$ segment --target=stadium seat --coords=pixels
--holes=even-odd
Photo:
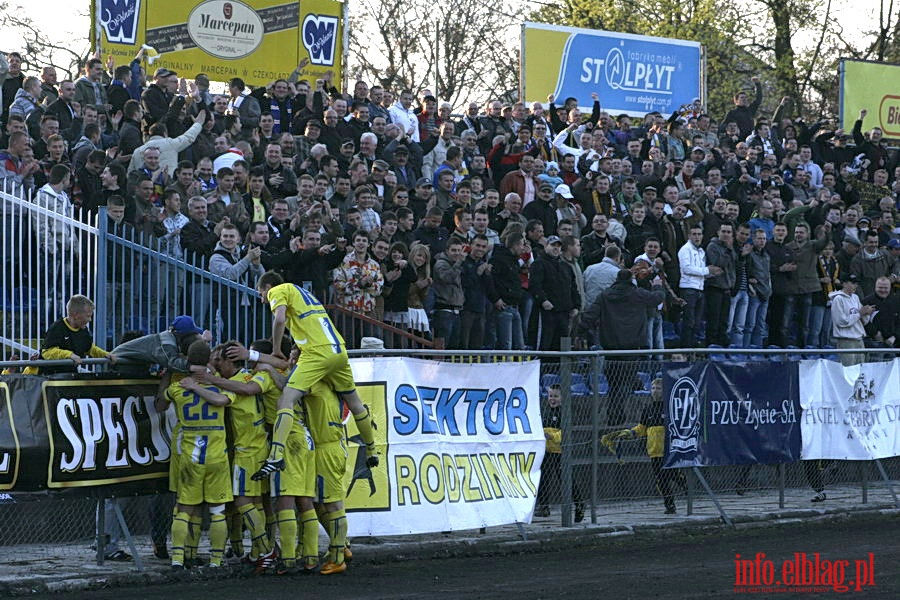
[[[789,362],[798,362],[804,359],[804,357],[801,353],[797,352],[798,353],[793,353],[785,355],[784,359]],[[784,348],[786,349],[793,350],[801,350],[797,346],[789,345]]]
[[[728,360],[728,359],[724,353],[720,353],[711,353],[708,355],[710,361],[715,362],[724,362]],[[708,347],[710,349],[719,349],[724,350],[723,346],[716,344],[709,344]]]
[[[785,356],[781,354],[769,354],[768,357],[770,361],[775,362],[783,362]],[[766,347],[769,350],[779,350],[782,348],[777,345],[770,345]]]
[[[586,396],[591,394],[591,389],[587,380],[582,374],[577,373],[573,373],[571,377],[571,386],[570,391],[572,395]]]
[[[601,395],[608,395],[610,387],[606,375],[603,373],[598,373],[597,376],[597,384],[596,382],[598,393]]]

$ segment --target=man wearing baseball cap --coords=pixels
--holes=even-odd
[[[150,126],[158,122],[165,122],[165,117],[174,96],[174,92],[178,84],[177,74],[173,71],[161,67],[154,72],[154,82],[142,93],[141,102],[143,109],[144,128],[146,133]]]
[[[529,290],[541,309],[541,331],[540,350],[560,350],[561,336],[568,335],[570,320],[578,314],[580,307],[580,295],[577,288],[573,271],[569,265],[561,260],[562,241],[558,236],[552,235],[546,241],[545,252],[539,254],[537,260],[532,264],[529,279]]]
[[[161,368],[184,373],[190,372],[185,352],[192,342],[202,339],[208,342],[212,339],[211,333],[200,328],[191,316],[182,315],[175,318],[168,329],[159,333],[146,335],[120,344],[113,351],[117,358],[126,364],[120,369],[123,373],[127,371],[135,375],[146,375],[148,366],[157,363]]]

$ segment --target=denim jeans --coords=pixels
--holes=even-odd
[[[704,295],[702,291],[691,288],[680,288],[680,296],[687,302],[683,308],[682,319],[682,326],[680,338],[680,348],[692,348],[696,346],[696,334],[703,316],[704,310]]]
[[[792,294],[785,297],[784,315],[782,323],[783,337],[786,343],[790,340],[795,340],[795,345],[802,347],[808,338],[809,330],[809,318],[812,301],[812,294]],[[798,331],[795,339],[791,334],[791,325],[796,313],[798,324]]]
[[[757,296],[753,296],[749,298],[743,330],[743,348],[752,345],[761,347],[766,336],[767,330],[766,320],[768,308],[768,300],[762,300]]]
[[[436,309],[434,312],[432,325],[435,339],[443,337],[445,349],[459,349],[460,323],[460,315],[449,310]]]
[[[737,294],[731,298],[728,335],[730,344],[739,346],[743,346],[744,332],[744,325],[746,321],[747,312],[750,298],[747,290],[739,290]]]
[[[712,287],[705,288],[706,314],[707,321],[706,328],[706,344],[717,344],[724,347],[728,345],[727,335],[729,310],[731,299],[730,290]]]
[[[531,332],[528,331],[534,304],[534,297],[526,290],[524,290],[518,306],[524,338],[528,333],[533,333],[535,339],[529,339],[530,344],[533,348],[537,348],[536,328]]]
[[[665,348],[663,334],[662,315],[658,313],[653,317],[648,319],[647,325],[648,341],[648,348],[652,350]]]
[[[831,314],[830,307],[815,305],[810,308],[809,325],[809,332],[806,343],[809,346],[820,348],[830,344],[831,338]]]
[[[506,306],[508,307],[494,313],[497,326],[497,337],[495,349],[500,350],[522,350],[524,346],[523,332],[521,315],[517,306]]]

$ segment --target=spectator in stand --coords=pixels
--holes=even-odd
[[[861,250],[851,261],[849,273],[856,276],[861,295],[865,297],[873,294],[875,290],[875,282],[880,277],[889,277],[892,273],[896,259],[887,251],[878,247],[879,237],[877,230],[867,230],[864,239],[864,244]]]
[[[619,271],[622,267],[621,251],[616,245],[607,245],[604,250],[604,257],[600,262],[589,265],[584,271],[585,301],[585,307],[593,304],[600,293],[612,285]]]
[[[461,328],[460,313],[464,305],[465,297],[461,281],[462,265],[465,255],[461,241],[457,239],[450,239],[447,243],[446,251],[436,256],[433,272],[433,286],[435,302],[434,306],[433,323],[434,338],[443,340],[445,349],[459,349],[460,330]]]
[[[857,276],[851,273],[843,282],[842,288],[829,294],[833,327],[833,338],[838,349],[864,349],[865,326],[869,324],[876,307],[872,305],[862,305],[857,294],[859,280]],[[850,366],[865,362],[865,353],[854,353],[840,354],[841,365]]]
[[[328,289],[332,279],[332,271],[341,265],[347,253],[346,238],[338,237],[332,242],[322,244],[322,234],[318,230],[307,228],[302,232],[302,238],[293,238],[290,243],[290,250],[297,248],[296,253],[287,267],[287,280],[295,284],[311,288],[316,297],[322,302],[326,301]]]
[[[716,344],[723,347],[727,347],[729,342],[727,337],[731,292],[735,285],[738,253],[734,248],[734,235],[733,226],[729,223],[723,223],[719,226],[717,237],[712,239],[706,249],[706,260],[708,265],[719,267],[720,272],[708,278],[704,284],[704,299],[706,306],[706,340],[708,344]]]
[[[230,96],[226,110],[226,114],[232,114],[240,116],[241,131],[245,136],[249,136],[259,125],[259,120],[261,115],[261,111],[259,103],[247,90],[244,82],[241,78],[235,77],[230,80],[228,84],[228,89]]]
[[[164,209],[162,224],[166,232],[159,240],[159,251],[169,257],[178,261],[183,260],[184,254],[181,244],[181,231],[190,221],[181,211],[182,198],[178,192],[170,189],[164,192],[162,197]],[[175,265],[168,263],[161,263],[158,278],[158,286],[155,292],[164,303],[165,315],[176,315],[181,312],[180,307],[183,303],[185,284],[185,273]]]
[[[560,351],[560,341],[563,336],[569,335],[571,319],[577,315],[582,305],[572,269],[561,261],[562,241],[558,236],[549,236],[544,251],[531,266],[529,274],[529,290],[540,307],[541,327],[540,350]]]
[[[614,245],[621,250],[623,245],[619,239],[609,234],[609,218],[604,214],[595,214],[591,221],[592,231],[581,238],[582,250],[582,261],[586,268],[601,261],[605,255],[605,250],[609,245]]]
[[[795,341],[797,346],[815,346],[817,342],[810,334],[810,323],[809,319],[814,294],[822,289],[817,270],[818,257],[829,241],[830,234],[829,223],[819,228],[817,238],[810,241],[809,224],[799,222],[794,229],[794,240],[785,245],[785,249],[789,252],[796,267],[787,281],[785,290],[786,294],[782,327],[782,338],[786,341],[793,340],[791,323],[796,317],[798,334]]]
[[[497,296],[493,289],[492,264],[487,261],[489,243],[486,236],[477,233],[472,240],[470,252],[463,261],[461,275],[461,281],[465,298],[460,321],[460,347],[464,349],[480,350],[484,347],[485,331],[488,313],[491,303],[490,298]]]
[[[102,61],[98,58],[91,58],[85,65],[84,70],[85,74],[75,82],[75,94],[74,101],[79,103],[83,108],[89,105],[91,105],[101,110],[109,110],[111,107],[108,101],[107,91],[102,82],[104,71]]]
[[[415,267],[409,260],[409,252],[405,244],[401,242],[396,242],[390,246],[390,255],[385,264],[384,271],[385,287],[382,294],[384,301],[384,322],[405,331],[410,328],[409,305],[410,287],[415,284],[418,278]]]
[[[744,257],[747,280],[747,288],[749,299],[743,331],[742,347],[762,347],[766,331],[766,321],[769,299],[772,294],[772,288],[770,268],[771,261],[767,248],[768,239],[764,230],[758,228],[753,234],[753,250]]]
[[[494,246],[490,260],[492,283],[494,294],[493,301],[496,342],[495,348],[501,350],[520,350],[524,348],[522,318],[518,307],[525,293],[519,275],[525,263],[521,257],[525,250],[524,236],[519,233],[511,233],[505,239],[505,243]]]
[[[409,286],[408,304],[409,308],[409,328],[412,333],[421,337],[431,337],[428,315],[425,309],[425,302],[433,282],[431,275],[430,253],[428,247],[415,242],[410,249],[409,260],[416,273],[416,281]]]
[[[346,256],[343,261],[333,272],[333,284],[337,295],[336,304],[341,307],[371,318],[375,318],[376,297],[380,294],[384,285],[384,279],[378,262],[368,256],[369,243],[369,236],[365,231],[359,230],[352,235],[352,249]]]
[[[691,227],[688,241],[678,250],[678,262],[680,269],[680,286],[679,297],[686,301],[682,317],[680,340],[680,348],[692,348],[696,346],[699,328],[704,312],[704,291],[706,278],[721,276],[723,272],[721,267],[714,264],[707,264],[706,253],[701,246],[703,231],[702,226],[698,224]]]
[[[633,271],[620,269],[612,286],[603,291],[582,317],[583,326],[597,332],[602,347],[606,350],[636,350],[647,348],[648,311],[665,301],[665,294],[659,274],[653,278],[651,291],[635,286]],[[637,356],[618,357],[605,368],[610,386],[610,403],[607,412],[607,426],[619,425],[626,420],[626,403],[632,392],[637,369]],[[635,267],[635,272],[647,267]]]
[[[746,91],[742,90],[736,93],[734,97],[734,101],[735,107],[728,111],[721,123],[727,124],[732,122],[736,124],[740,138],[745,140],[753,133],[755,117],[763,98],[762,87],[759,77],[754,76],[750,78],[754,86],[755,92],[755,99],[750,103]]]
[[[243,257],[240,245],[240,232],[236,226],[229,223],[222,227],[219,234],[219,240],[209,260],[209,272],[227,280],[249,287],[265,272],[261,262],[261,247],[248,247]],[[217,311],[217,322],[221,328],[217,340],[235,339],[245,339],[250,333],[244,307],[249,306],[249,297],[231,287],[218,283],[214,288],[214,306]]]
[[[155,148],[159,153],[159,164],[165,174],[174,173],[178,163],[178,154],[189,147],[199,135],[206,117],[206,110],[201,110],[193,119],[193,125],[183,134],[174,138],[167,137],[168,133],[166,126],[161,123],[156,123],[148,129],[149,136],[143,145],[135,149],[128,167],[129,172],[141,168],[141,159],[147,160],[143,154],[146,149]]]
[[[876,348],[881,347],[892,348],[897,347],[897,341],[900,334],[900,295],[891,293],[892,284],[889,277],[880,277],[875,281],[874,293],[865,297],[861,302],[864,306],[868,305],[875,306],[871,321],[866,326],[866,346]]]

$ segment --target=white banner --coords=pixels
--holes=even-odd
[[[868,460],[900,456],[900,358],[891,362],[871,363],[845,367],[836,362],[825,360],[801,361],[799,368],[800,403],[803,410],[801,426],[803,459]]]
[[[365,467],[365,455],[351,418],[347,423],[351,449],[347,500],[349,531],[352,536],[391,535],[459,530],[531,521],[546,443],[540,416],[539,361],[484,364],[463,364],[395,357],[356,359],[351,361],[357,387],[377,426],[376,439],[382,464],[371,471]]]

